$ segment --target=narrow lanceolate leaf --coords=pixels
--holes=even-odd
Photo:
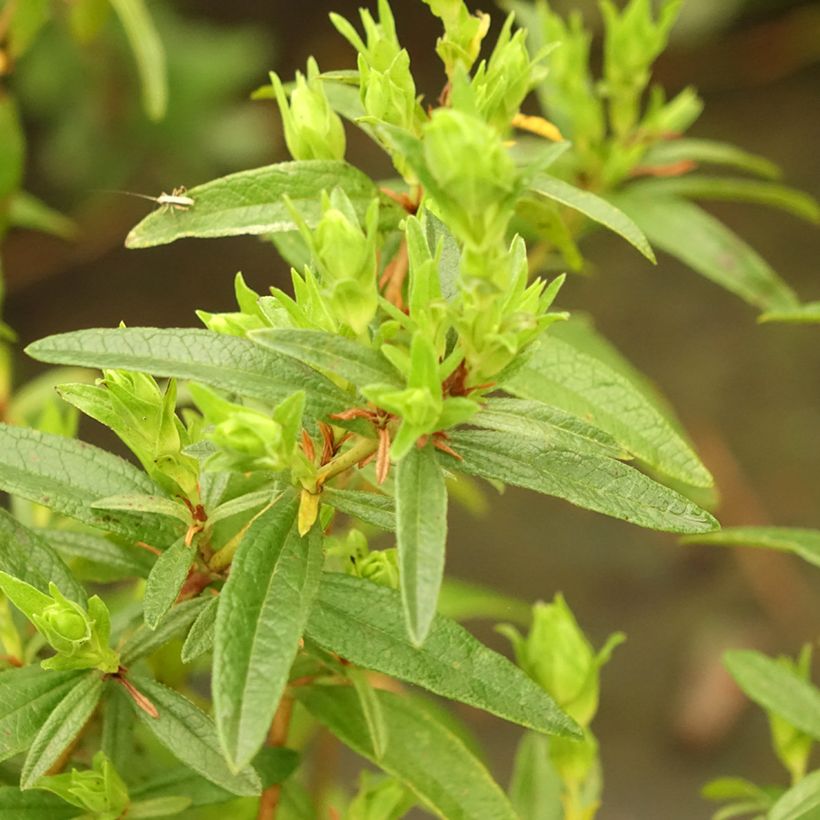
[[[371,745],[376,760],[380,760],[384,755],[389,738],[388,731],[382,711],[380,702],[375,689],[368,679],[366,672],[356,667],[350,667],[346,669],[346,674],[358,696],[360,706],[369,730]]]
[[[213,237],[270,234],[297,229],[284,197],[289,198],[311,227],[321,218],[321,192],[340,187],[345,191],[362,219],[371,200],[379,195],[376,186],[370,178],[344,161],[309,160],[282,163],[240,172],[205,183],[185,193],[195,204],[184,210],[156,210],[132,229],[125,242],[128,248],[142,248],[165,244],[187,237]],[[385,204],[383,219],[390,213],[399,210]]]
[[[694,486],[709,487],[713,485],[713,478],[679,430],[676,423],[627,371],[609,361],[611,349],[604,358],[598,349],[590,347],[579,334],[567,335],[551,330],[541,339],[524,366],[504,385],[505,389],[521,397],[536,400],[561,409],[585,419],[613,437],[631,453],[662,474]]]
[[[654,246],[668,253],[722,287],[762,310],[790,309],[797,306],[797,299],[791,289],[758,253],[716,219],[694,204],[673,196],[643,196],[624,192],[612,200],[640,225]]]
[[[434,617],[426,642],[418,649],[408,638],[399,607],[399,594],[392,589],[364,580],[341,574],[325,573],[307,628],[307,636],[318,645],[360,666],[393,676],[424,688],[436,694],[465,703],[526,727],[553,734],[571,735],[577,732],[575,725],[556,705],[546,692],[506,658],[484,646],[460,625],[442,616]]]
[[[211,651],[214,643],[216,618],[218,607],[218,597],[213,597],[199,612],[187,635],[181,651],[181,659],[183,663],[188,663],[205,653]]]
[[[562,786],[561,780],[550,760],[549,753],[549,739],[541,735],[529,732],[523,735],[516,752],[514,766],[509,791],[511,801],[520,817],[530,820],[563,820],[564,814],[561,798]]]
[[[55,583],[63,594],[76,602],[84,604],[86,600],[85,591],[76,580],[62,559],[45,538],[21,524],[6,511],[0,508],[0,569],[40,590],[44,593],[48,593],[48,585],[50,581]]]
[[[38,732],[56,706],[74,686],[83,673],[78,671],[45,671],[38,665],[12,669],[0,673],[0,760],[5,760],[27,749]]]
[[[181,588],[187,577],[196,555],[196,549],[186,544],[184,539],[179,539],[158,557],[148,577],[143,603],[145,623],[151,629],[156,629],[161,619],[169,610],[178,596]]]
[[[94,712],[102,694],[105,683],[100,672],[92,671],[74,680],[73,685],[54,708],[38,732],[32,743],[22,769],[20,783],[21,788],[26,789],[33,787],[37,780],[49,770],[71,744]]]
[[[692,162],[700,164],[724,166],[751,173],[764,178],[776,179],[782,176],[779,168],[767,158],[745,151],[731,144],[712,140],[683,138],[659,142],[649,150],[641,163],[645,167],[672,165],[683,162]]]
[[[765,710],[773,712],[798,729],[820,741],[820,690],[810,682],[803,679],[797,673],[763,654],[750,650],[734,650],[724,654],[724,661],[732,676],[746,695]]]
[[[322,501],[348,515],[387,531],[395,531],[395,503],[392,497],[373,492],[347,490],[325,487],[322,494]]]
[[[711,515],[678,493],[654,481],[634,468],[616,460],[547,447],[528,439],[494,431],[476,430],[453,432],[449,443],[464,460],[457,462],[448,456],[447,466],[470,474],[523,487],[565,499],[578,506],[653,529],[687,534],[710,531],[718,528],[718,523]]]
[[[126,545],[92,533],[58,529],[44,529],[36,531],[42,538],[54,547],[61,556],[70,561],[74,572],[82,579],[98,582],[107,582],[124,578],[147,578],[154,562],[154,557],[151,552],[132,544]],[[61,583],[54,578],[58,586],[63,591]]]
[[[734,527],[711,533],[684,539],[684,543],[692,543],[721,546],[743,546],[770,549],[796,554],[811,564],[820,567],[820,531],[816,530],[784,527]]]
[[[315,526],[306,537],[300,537],[295,526],[297,503],[287,499],[276,504],[257,518],[244,536],[232,564],[229,577],[220,595],[215,634],[213,692],[216,721],[223,750],[234,766],[240,768],[249,762],[262,745],[287,681],[319,582],[322,560],[321,530]]]
[[[93,509],[104,510],[117,510],[138,513],[150,513],[174,518],[187,525],[191,519],[189,511],[183,504],[166,497],[151,495],[131,495],[121,496],[117,495],[99,499],[92,504]]]
[[[806,776],[778,799],[767,815],[767,820],[815,820],[820,814],[820,771],[814,771]]]
[[[435,614],[444,571],[447,524],[447,492],[443,474],[431,443],[423,447],[413,447],[398,464],[395,483],[396,503],[396,531],[402,602],[409,636],[414,645],[420,646],[426,638]]]
[[[117,771],[126,771],[133,758],[136,742],[134,732],[135,716],[126,699],[109,690],[108,695],[102,703],[102,723],[100,741],[100,749],[112,763]]]
[[[96,499],[114,494],[161,494],[161,489],[144,473],[126,461],[101,449],[80,441],[29,429],[0,424],[0,489],[46,506],[58,512],[99,528],[142,540],[172,540],[175,527],[171,528],[167,520],[147,515],[134,516],[127,513],[94,510],[91,506]]]
[[[128,698],[138,717],[163,745],[183,763],[208,780],[233,794],[241,796],[255,796],[261,792],[261,784],[255,771],[249,766],[235,773],[230,769],[221,751],[215,727],[211,719],[190,701],[175,691],[151,679],[137,676],[130,676],[132,683],[157,709],[158,717],[151,717]]]
[[[23,792],[15,786],[0,786],[0,816],[11,818],[15,820],[66,820],[77,817],[78,808],[70,805],[55,795],[40,791],[31,791]]]
[[[403,386],[397,372],[382,354],[353,340],[321,331],[306,329],[271,329],[252,331],[249,335],[253,341],[280,354],[293,358],[315,368],[331,372],[358,387],[376,383],[385,383]]]
[[[548,198],[582,213],[590,219],[606,227],[626,240],[648,259],[654,263],[655,257],[649,242],[640,227],[624,212],[607,201],[590,192],[571,185],[555,177],[543,174],[537,176],[530,185],[530,190],[534,193]]]
[[[820,324],[820,301],[816,301],[799,305],[792,308],[769,311],[758,317],[758,321],[762,323],[769,322],[778,322],[796,324]]]
[[[314,370],[287,357],[275,354],[246,339],[224,335],[202,329],[117,328],[113,329],[92,329],[51,336],[29,345],[26,352],[35,359],[51,363],[72,363],[87,367],[128,369],[160,376],[194,380],[244,396],[275,404],[299,390],[306,391],[307,414],[316,417],[345,409],[349,401],[341,390]]]
[[[346,745],[404,783],[417,797],[424,807],[436,815],[452,820],[519,820],[504,794],[483,765],[460,739],[411,698],[381,691],[377,693],[390,741],[382,758],[376,761],[370,740],[368,725],[355,692],[347,687],[312,686],[298,688],[297,697],[313,716],[327,727]]]

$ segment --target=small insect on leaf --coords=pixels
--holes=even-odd
[[[164,192],[156,197],[135,192],[119,190],[109,192],[116,193],[145,199],[156,203],[163,208],[167,208],[175,210],[187,210],[193,207],[195,203],[194,199],[186,195],[186,188],[182,186],[173,189],[171,195]]]

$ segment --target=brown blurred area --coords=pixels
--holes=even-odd
[[[490,584],[528,600],[549,599],[560,589],[597,645],[613,630],[626,631],[628,640],[604,671],[601,710],[594,726],[601,743],[606,786],[602,820],[686,820],[711,814],[697,791],[710,777],[732,773],[763,783],[787,781],[769,749],[765,717],[746,706],[720,667],[720,651],[729,646],[754,646],[769,652],[792,652],[818,633],[818,570],[781,555],[680,546],[673,537],[644,531],[530,493],[509,491],[500,497],[487,490],[493,513],[479,521],[458,508],[452,514],[447,568],[457,577]],[[592,237],[585,252],[595,263],[592,275],[571,277],[560,299],[561,307],[590,312],[602,332],[667,394],[718,480],[723,499],[717,514],[725,525],[763,523],[820,528],[820,327],[756,325],[754,311],[666,256],[654,269],[622,241],[602,233]],[[23,233],[12,236],[4,256],[10,283],[7,316],[25,343],[54,332],[96,325],[195,325],[194,308],[232,309],[232,275],[240,269],[257,289],[284,282],[286,270],[271,248],[255,238],[182,242],[153,250],[127,251],[120,245],[127,229],[143,215],[147,202],[108,198],[80,211],[81,233],[74,245]],[[735,142],[780,164],[787,181],[816,195],[820,192],[820,10],[815,3],[737,2],[718,20],[695,18],[658,68],[657,79],[674,91],[691,82],[699,86],[707,107],[691,134]],[[269,67],[289,76],[314,52],[324,69],[353,66],[352,53],[326,20],[331,8],[352,16],[358,3],[311,0],[305,3],[191,0],[175,4],[186,17],[207,18],[225,25],[252,24],[275,44],[276,66],[260,65],[257,86],[265,83]],[[752,206],[708,206],[763,254],[806,301],[820,299],[820,233],[787,215]],[[434,99],[443,83],[432,50],[437,26],[418,0],[395,0],[398,27],[426,96]],[[502,782],[507,780],[518,731],[501,721],[469,713]],[[368,142],[351,137],[349,159],[375,175],[390,173],[386,162]],[[285,158],[274,107],[266,105],[271,143],[265,163]],[[39,371],[20,355],[20,380]],[[164,189],[205,180],[173,178],[171,169]],[[477,632],[498,649],[504,646],[488,627]],[[151,194],[157,181],[136,179],[134,188]],[[34,185],[42,193],[48,187],[33,165]]]

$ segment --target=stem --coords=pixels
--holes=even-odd
[[[286,693],[281,699],[270,728],[267,745],[271,747],[282,747],[286,745],[293,708],[294,698]],[[260,798],[257,820],[274,820],[281,795],[281,784],[275,784],[264,790]]]
[[[327,481],[359,463],[377,450],[379,442],[377,438],[369,438],[361,437],[354,445],[318,470],[316,480],[316,487],[320,488]]]

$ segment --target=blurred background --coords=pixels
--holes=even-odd
[[[76,219],[79,229],[72,242],[16,230],[5,240],[6,317],[24,343],[66,329],[117,325],[195,326],[194,309],[231,310],[233,274],[239,269],[257,290],[286,283],[287,270],[270,246],[255,238],[182,242],[153,250],[125,251],[124,234],[152,206],[101,189],[121,188],[152,194],[286,158],[275,105],[248,100],[272,68],[288,78],[315,53],[323,69],[353,67],[352,52],[327,21],[328,10],[352,16],[358,3],[336,1],[156,0],[151,5],[167,49],[170,78],[169,114],[152,123],[142,113],[133,62],[118,28],[86,49],[76,49],[59,30],[46,30],[9,79],[20,104],[29,143],[26,188]],[[745,703],[720,666],[720,651],[733,645],[794,654],[802,642],[816,638],[820,617],[817,571],[785,555],[680,546],[673,537],[641,530],[527,492],[509,491],[499,498],[486,491],[494,515],[453,510],[447,569],[456,577],[489,584],[531,602],[563,592],[596,646],[614,629],[629,635],[603,673],[602,705],[594,727],[600,739],[606,785],[602,820],[707,818],[712,809],[697,796],[701,784],[720,774],[741,775],[761,783],[786,781],[769,748],[765,716]],[[559,306],[591,313],[599,329],[668,396],[719,482],[722,523],[820,527],[820,330],[807,326],[756,325],[753,310],[667,257],[654,269],[625,243],[601,232],[584,246],[591,270],[570,278]],[[673,92],[692,82],[705,98],[706,109],[691,135],[726,140],[769,157],[783,168],[786,181],[816,195],[820,192],[820,4],[790,0],[688,0],[672,47],[657,65],[656,80]],[[783,214],[750,206],[709,206],[769,260],[805,301],[820,300],[820,232]],[[434,100],[444,83],[432,50],[438,25],[419,2],[394,2],[400,38],[410,52],[421,92]],[[487,746],[496,775],[506,783],[519,732],[509,724],[463,712]],[[389,173],[385,158],[350,131],[349,160],[376,176]],[[37,374],[37,365],[18,355],[18,382]],[[508,649],[492,627],[475,629],[491,646]],[[553,7],[583,8],[596,21],[596,3],[568,0]],[[82,426],[83,437],[101,439],[91,423]],[[494,13],[496,31],[502,15],[483,1],[475,6]]]

